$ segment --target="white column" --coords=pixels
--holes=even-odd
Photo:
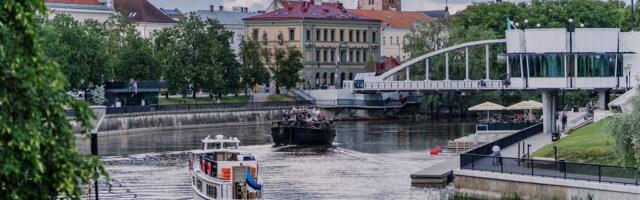
[[[445,80],[449,80],[449,55],[447,51],[445,54]]]
[[[523,81],[524,79],[524,65],[522,55],[519,55],[520,65],[520,74],[521,72],[520,76],[522,79]]]
[[[489,49],[489,45],[487,45],[489,44],[485,45],[485,52],[486,56],[485,54],[486,70],[486,78],[484,79],[489,80],[489,54],[490,56]]]
[[[576,55],[574,55],[574,77],[576,77],[577,79],[578,75],[578,56]]]
[[[469,49],[467,46],[465,49],[465,80],[469,80]]]
[[[599,90],[598,93],[598,102],[599,108],[604,110],[608,110],[607,104],[609,103],[609,91],[607,90]]]
[[[410,80],[409,75],[410,77],[410,66],[408,66],[405,68],[405,72],[406,76],[405,81],[409,81]]]
[[[556,108],[557,92],[555,91],[542,91],[543,109],[543,127],[544,133],[550,134],[549,133],[554,133],[556,126],[556,120],[555,116],[556,112]]]
[[[426,59],[425,60],[425,80],[429,80],[429,61],[430,59],[428,58]]]
[[[509,74],[509,78],[511,75],[510,64],[509,60],[510,62],[509,56],[507,56],[506,59],[506,69],[507,67],[506,72],[508,76]]]

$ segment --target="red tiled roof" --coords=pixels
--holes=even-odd
[[[101,3],[97,0],[45,0],[46,3],[54,3],[71,4],[77,4],[94,5],[100,5]]]
[[[246,18],[243,19],[248,21],[259,20],[270,20],[303,19],[312,19],[335,20],[343,20],[366,21],[380,21],[380,20],[356,14],[348,10],[340,3],[325,3],[321,5],[315,5],[313,0],[309,1],[304,1],[301,3],[293,3],[294,1],[287,2],[291,5],[284,8],[270,12]]]
[[[412,27],[414,23],[422,21],[429,21],[433,19],[423,12],[398,11],[382,10],[363,10],[349,9],[350,12],[360,15],[375,19],[382,20],[382,27],[390,26],[393,28],[400,28],[407,29]]]
[[[129,19],[135,22],[148,22],[171,23],[175,23],[176,21],[169,17],[161,11],[146,0],[114,0],[114,6],[117,11],[129,13]]]

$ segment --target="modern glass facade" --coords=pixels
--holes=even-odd
[[[565,77],[565,62],[567,62],[567,70],[568,76],[574,76],[575,67],[574,62],[575,57],[577,57],[577,77],[607,77],[622,76],[623,56],[618,54],[617,65],[616,64],[616,53],[600,53],[578,54],[569,55],[567,54],[559,53],[557,54],[535,54],[509,55],[508,60],[511,73],[511,77],[521,77],[521,60],[523,65],[522,68],[526,77]],[[616,65],[618,69],[616,70]]]
[[[616,76],[616,54],[584,54],[582,55],[577,55],[577,77],[612,77]],[[618,72],[617,76],[620,76],[622,74],[623,56],[618,56],[617,65],[618,69],[617,72]]]

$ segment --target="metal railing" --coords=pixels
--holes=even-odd
[[[529,137],[542,132],[543,128],[543,123],[538,123],[528,127],[517,132],[497,140],[492,142],[490,142],[475,148],[465,153],[468,153],[466,154],[488,155],[492,154],[491,148],[496,144],[501,147],[506,147],[519,142]],[[461,160],[461,165],[466,164]]]
[[[152,105],[144,106],[136,106],[110,107],[106,108],[106,114],[110,115],[121,114],[147,113],[152,112],[172,112],[195,111],[233,111],[254,110],[277,109],[289,109],[292,107],[299,107],[303,106],[310,107],[360,107],[364,108],[371,107],[394,107],[403,106],[403,103],[420,103],[421,97],[409,96],[404,101],[396,100],[357,100],[349,99],[327,100],[313,100],[291,101],[269,102],[228,103],[189,104]]]
[[[476,127],[476,131],[496,131],[515,130],[521,130],[536,124],[540,122],[496,122],[498,123],[493,123],[477,124]]]
[[[490,80],[486,81],[474,80],[442,80],[412,81],[385,81],[371,82],[356,80],[354,88],[357,90],[423,90],[427,89],[432,90],[447,90],[470,89],[503,89],[503,84],[501,80]]]
[[[504,173],[556,178],[578,180],[582,180],[607,183],[613,183],[638,186],[640,179],[640,172],[638,168],[634,168],[617,166],[568,162],[563,161],[526,159],[522,158],[498,157],[488,155],[472,154],[466,153],[460,155],[461,169],[487,171]]]

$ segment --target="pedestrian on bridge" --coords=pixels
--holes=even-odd
[[[502,160],[500,150],[501,152],[501,148],[496,144],[494,144],[494,146],[492,148],[493,156],[495,157],[493,163],[493,165],[502,165]]]

